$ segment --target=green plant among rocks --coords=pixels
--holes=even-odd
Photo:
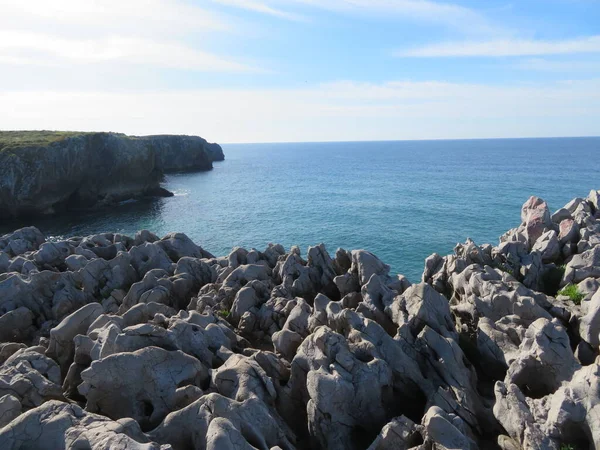
[[[561,295],[569,297],[576,305],[580,305],[580,304],[584,297],[584,295],[579,291],[577,286],[573,284],[569,284],[559,291],[557,295]]]

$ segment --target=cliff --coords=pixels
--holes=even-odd
[[[160,187],[163,173],[176,171],[211,170],[213,161],[224,159],[221,147],[196,136],[156,136],[138,137],[112,133],[19,132],[0,132],[0,220],[23,216],[53,214],[66,210],[91,208],[133,198],[145,196],[169,196],[169,192]]]
[[[133,236],[109,233],[50,242],[34,226],[0,237],[0,448],[61,448],[75,436],[81,448],[331,449],[336,450],[524,449],[547,450],[600,448],[600,191],[592,191],[586,199],[577,198],[552,215],[544,201],[532,196],[523,206],[518,226],[501,237],[498,245],[457,244],[453,255],[428,257],[420,283],[412,284],[368,251],[339,249],[331,256],[323,244],[308,248],[305,258],[298,248],[271,244],[263,251],[234,248],[228,256],[215,257],[179,232],[160,238],[145,229]]]

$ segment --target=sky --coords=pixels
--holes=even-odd
[[[0,129],[36,129],[121,132],[138,135],[170,133],[198,135],[220,143],[483,138],[507,137],[600,136],[600,0],[270,0],[0,0]]]

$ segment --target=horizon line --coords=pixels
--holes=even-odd
[[[600,138],[600,135],[582,135],[566,136],[533,136],[511,137],[493,137],[485,138],[481,137],[465,138],[424,138],[402,139],[370,139],[348,140],[326,140],[304,141],[266,141],[244,142],[216,142],[222,145],[250,145],[265,144],[269,145],[274,144],[314,144],[337,143],[367,143],[406,142],[458,141],[473,141],[496,140],[524,140],[547,139],[577,139]]]

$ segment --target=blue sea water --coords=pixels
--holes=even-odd
[[[224,145],[225,161],[216,163],[212,172],[168,175],[164,186],[177,194],[171,198],[125,204],[109,210],[29,221],[50,237],[85,235],[108,231],[133,235],[139,229],[149,229],[160,235],[175,231],[184,232],[200,245],[217,255],[225,255],[235,246],[262,249],[271,241],[288,246],[299,245],[305,255],[307,246],[324,242],[332,255],[338,246],[348,249],[368,249],[392,266],[393,271],[407,275],[411,281],[419,281],[424,259],[432,253],[449,254],[456,244],[470,237],[478,243],[497,243],[499,235],[520,223],[520,208],[530,195],[541,196],[554,211],[576,196],[586,197],[592,188],[600,190],[600,138],[564,138],[560,139],[524,139],[322,143]],[[15,228],[18,224],[2,224],[3,233]]]

